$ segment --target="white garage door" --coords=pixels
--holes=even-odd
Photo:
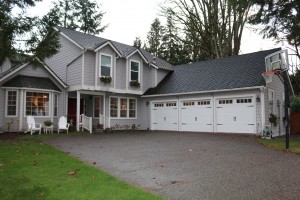
[[[196,100],[182,101],[181,104],[181,131],[186,131],[205,132],[212,132],[213,130],[213,108],[212,103],[210,99],[206,100]]]
[[[216,99],[216,132],[222,132],[243,133],[255,133],[255,110],[254,101],[252,97],[246,98],[238,98]]]
[[[157,102],[153,103],[152,108],[152,130],[162,130],[177,131],[178,129],[178,107],[177,102],[169,101],[171,102]]]

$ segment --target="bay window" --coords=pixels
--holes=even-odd
[[[26,105],[25,110],[26,116],[30,115],[39,116],[49,116],[49,93],[37,92],[26,92]]]
[[[118,98],[112,97],[110,99],[110,117],[118,117]]]

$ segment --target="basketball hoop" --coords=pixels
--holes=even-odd
[[[262,75],[264,78],[267,84],[272,82],[273,76],[275,75],[279,75],[280,74],[280,70],[275,70],[271,71],[267,71],[262,73]]]

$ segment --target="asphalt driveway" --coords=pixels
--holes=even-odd
[[[217,134],[197,133],[158,132],[142,132],[127,134],[121,133],[52,138],[47,140],[46,143],[72,154],[82,160],[91,164],[96,162],[96,166],[125,181],[163,196],[167,199],[252,199],[300,199],[300,155],[271,150],[257,143],[253,136],[244,136]]]

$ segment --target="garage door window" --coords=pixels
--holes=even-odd
[[[232,104],[233,102],[233,100],[232,99],[228,99],[226,100],[219,100],[219,104]]]
[[[252,103],[252,99],[237,99],[237,103]]]
[[[210,101],[208,100],[201,100],[203,101],[198,101],[198,105],[210,105]]]
[[[155,102],[154,107],[164,107],[164,104],[162,103],[156,103]]]
[[[183,101],[183,106],[192,106],[196,103],[195,102],[191,101],[185,101],[184,103]]]
[[[167,108],[168,107],[172,107],[176,106],[176,102],[169,102],[171,103],[166,103]]]

